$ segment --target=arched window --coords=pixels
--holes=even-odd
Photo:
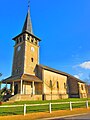
[[[31,62],[35,61],[33,60],[35,59],[31,58]]]
[[[16,43],[17,45],[19,42],[17,38]]]
[[[59,82],[57,80],[57,88],[59,88]]]
[[[81,89],[83,90],[83,85],[81,85]]]
[[[52,88],[52,81],[50,79],[50,88]]]
[[[66,89],[66,83],[64,83],[64,89]]]
[[[22,37],[20,37],[20,42],[22,42]]]
[[[32,44],[34,40],[32,38],[31,40]]]
[[[36,46],[37,45],[37,41],[35,41]]]
[[[30,35],[28,35],[27,38],[27,40],[30,40]]]

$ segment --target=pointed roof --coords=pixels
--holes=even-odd
[[[25,21],[23,27],[22,32],[20,34],[13,38],[12,39],[16,41],[17,37],[21,36],[22,35],[24,34],[22,33],[27,33],[32,36],[34,37],[39,41],[41,41],[40,38],[39,38],[33,34],[32,24],[30,14],[30,0],[28,3],[28,10]]]
[[[26,17],[22,31],[22,33],[26,31],[27,31],[32,34],[33,34],[32,25],[32,24],[30,16],[30,9],[28,8],[27,16]]]

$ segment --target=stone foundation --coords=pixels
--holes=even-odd
[[[22,95],[18,94],[14,96],[9,99],[9,101],[27,101],[30,100],[28,101],[38,100],[42,100],[42,95],[33,95],[27,94],[29,95]]]
[[[48,95],[44,94],[46,95],[29,95],[31,94],[25,95],[18,94],[14,96],[13,95],[10,99],[9,97],[9,101],[26,101],[30,100],[28,101],[39,100],[52,100],[50,99],[54,100],[63,99],[67,99],[68,98],[68,94],[63,94],[55,95],[57,94],[52,95],[52,98],[51,95],[47,94]]]
[[[68,98],[68,94],[62,94],[56,95],[58,94],[53,94],[52,96],[49,94],[46,95],[45,93],[42,98],[44,100],[54,100],[63,99],[67,99]]]
[[[87,94],[85,93],[80,93],[80,98],[87,98]]]

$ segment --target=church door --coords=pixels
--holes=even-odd
[[[18,84],[16,84],[15,87],[14,95],[18,94]]]

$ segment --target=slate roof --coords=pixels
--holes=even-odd
[[[28,10],[25,21],[23,27],[22,32],[18,35],[15,37],[11,39],[16,40],[16,38],[24,34],[25,33],[27,33],[33,37],[34,37],[38,40],[41,41],[40,38],[39,38],[33,34],[32,24],[30,14],[30,9],[28,9]]]
[[[31,33],[32,34],[33,34],[32,25],[30,14],[30,10],[29,8],[27,14],[24,24],[22,31],[23,32],[27,31]]]
[[[28,81],[33,82],[31,81],[38,82],[42,82],[42,80],[37,77],[33,75],[25,74],[21,75],[13,76],[11,76],[3,80],[2,83],[10,82],[15,81],[20,81],[21,79],[25,81]]]
[[[36,65],[46,70],[60,74],[68,77],[76,80],[79,82],[85,83],[85,82],[69,74],[62,71],[57,70],[49,67],[48,66],[40,65],[42,64],[38,65]]]
[[[24,80],[37,82],[42,82],[42,80],[41,80],[37,77],[33,75],[23,74],[25,75],[22,75],[21,79]]]

